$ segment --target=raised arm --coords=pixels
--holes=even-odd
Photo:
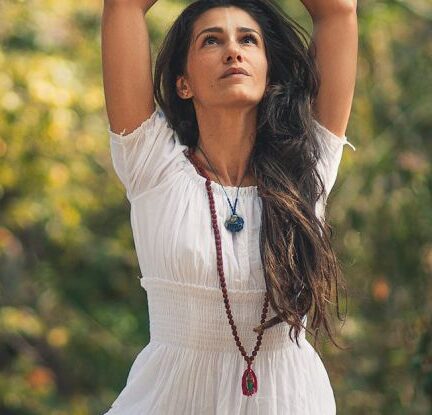
[[[153,93],[153,84],[149,34],[144,15],[157,0],[146,1],[140,0],[105,0],[102,17],[101,34],[103,81],[107,114],[112,132],[126,134],[131,132],[145,120],[151,116],[155,109]]]
[[[314,110],[316,119],[329,130],[341,138],[345,134],[351,110],[356,78],[358,43],[357,10],[357,0],[301,0],[311,16],[313,23],[313,32],[312,37],[316,46],[316,60],[321,79],[321,84]]]

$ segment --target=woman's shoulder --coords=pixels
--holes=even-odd
[[[187,147],[180,142],[176,132],[170,126],[164,113],[160,108],[156,108],[150,117],[142,121],[140,125],[128,134],[118,134],[112,131],[110,127],[108,129],[113,166],[119,178],[125,187],[127,196],[130,201],[159,184],[171,174],[175,161]]]

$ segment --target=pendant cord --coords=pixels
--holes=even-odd
[[[234,205],[234,208],[233,208],[227,193],[226,192],[224,187],[220,181],[219,177],[218,176],[210,162],[207,156],[203,150],[198,144],[197,146],[199,149],[203,154],[216,177],[224,192],[226,196],[231,209],[233,214],[235,214],[238,198],[238,194],[240,186],[246,174],[247,169],[245,171],[239,185],[237,187],[236,197]]]

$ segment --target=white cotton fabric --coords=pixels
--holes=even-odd
[[[150,327],[150,342],[137,356],[130,369],[126,384],[106,415],[204,415],[334,415],[336,411],[335,399],[327,372],[318,354],[306,339],[304,328],[300,339],[300,347],[289,339],[289,326],[284,322],[264,331],[261,347],[252,365],[258,380],[258,392],[250,397],[242,395],[241,378],[247,365],[235,343],[226,314],[217,271],[215,244],[204,177],[200,176],[183,152],[188,147],[181,144],[177,135],[169,126],[163,112],[157,107],[153,114],[131,133],[119,136],[108,128],[113,166],[124,187],[131,206],[131,225],[141,273],[140,284],[147,292]],[[234,321],[241,341],[248,355],[252,354],[257,334],[251,330],[259,324],[265,293],[265,284],[259,248],[259,233],[262,204],[256,186],[240,187],[237,211],[245,218],[244,228],[238,233],[230,233],[223,225],[231,210],[220,183],[212,182],[218,224],[221,236],[224,272]],[[319,167],[328,194],[335,182],[344,144],[348,144],[355,150],[345,137],[339,138],[314,120],[323,152]],[[230,198],[234,202],[237,187],[224,186]],[[317,207],[317,214],[323,215],[325,202],[321,201]],[[276,315],[270,305],[267,319]]]

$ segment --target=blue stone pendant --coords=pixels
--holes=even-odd
[[[229,231],[234,232],[238,232],[243,229],[244,222],[243,218],[236,214],[232,214],[225,222],[225,226]]]

